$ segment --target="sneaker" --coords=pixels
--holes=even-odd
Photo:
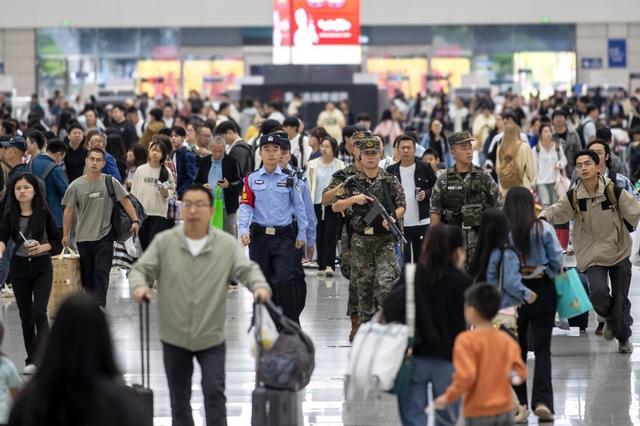
[[[541,422],[553,422],[554,420],[553,415],[549,408],[545,405],[544,404],[540,404],[534,409],[534,413],[538,418],[540,423]]]
[[[607,322],[606,321],[603,330],[603,337],[606,339],[604,340],[610,341],[614,339],[614,330],[609,326]]]
[[[7,283],[0,291],[0,298],[13,298],[15,297],[12,285]]]
[[[35,374],[37,370],[37,366],[34,364],[28,364],[23,370],[23,375],[31,375]]]
[[[633,347],[630,343],[628,339],[623,341],[619,341],[619,350],[618,348],[619,353],[628,354],[632,353],[633,351]]]
[[[332,267],[327,267],[325,270],[325,276],[329,277],[333,277],[334,275],[334,271],[330,268]]]
[[[518,408],[518,412],[514,417],[514,422],[517,424],[527,424],[528,422],[529,413],[528,409],[526,405],[520,405]]]
[[[602,336],[603,334],[603,330],[605,323],[603,322],[599,322],[597,327],[595,331],[595,335],[598,336]]]
[[[319,270],[318,272],[317,270],[316,276],[321,277],[327,276],[326,275],[326,270]]]

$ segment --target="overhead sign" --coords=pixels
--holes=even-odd
[[[275,64],[359,64],[361,60],[360,31],[360,0],[273,0],[273,59]]]
[[[627,46],[626,39],[608,39],[608,64],[609,68],[625,68],[627,65]]]
[[[583,57],[581,60],[581,68],[584,69],[601,69],[603,66],[603,62],[602,58],[596,57]]]

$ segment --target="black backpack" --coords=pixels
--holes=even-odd
[[[610,208],[617,212],[622,222],[629,233],[634,232],[634,227],[632,224],[625,220],[620,211],[618,201],[623,189],[614,184],[615,180],[612,180],[606,185],[604,194],[607,199],[601,203],[601,208],[605,210]],[[581,220],[583,212],[588,211],[587,207],[586,200],[582,199],[578,199],[576,190],[574,188],[567,191],[566,195],[574,211],[575,220]]]
[[[115,241],[118,242],[123,243],[132,235],[130,230],[133,222],[121,204],[116,198],[113,180],[113,177],[109,175],[105,175],[105,182],[109,196],[112,200],[114,205],[111,218],[111,223]],[[146,217],[146,214],[142,205],[136,197],[130,193],[126,196],[131,202],[136,212],[141,226]]]
[[[284,390],[297,391],[306,387],[310,381],[315,365],[315,350],[311,339],[303,332],[297,323],[283,315],[281,310],[268,300],[265,304],[279,329],[279,337],[268,351],[260,351],[259,367],[258,372],[260,380],[266,387]]]

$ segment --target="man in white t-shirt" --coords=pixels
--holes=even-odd
[[[431,189],[435,184],[437,178],[432,168],[426,165],[421,161],[416,161],[416,140],[407,135],[403,135],[397,142],[400,155],[400,161],[388,167],[386,171],[398,177],[405,193],[406,207],[404,218],[404,233],[408,243],[404,248],[404,258],[406,262],[418,261],[423,238],[427,230],[430,221],[429,216],[429,202]]]

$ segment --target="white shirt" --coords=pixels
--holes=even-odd
[[[537,173],[536,184],[550,184],[555,183],[557,176],[557,171],[556,166],[559,161],[562,168],[566,167],[567,160],[561,147],[557,152],[555,142],[548,151],[539,143],[533,150],[537,165]],[[560,155],[558,158],[558,152],[559,151]]]
[[[401,183],[405,193],[406,209],[404,216],[404,226],[416,226],[427,225],[429,222],[428,217],[420,221],[419,216],[419,209],[417,199],[416,200],[415,171],[416,166],[415,163],[408,167],[404,167],[400,165],[399,170],[400,168]]]
[[[332,163],[328,165],[325,165],[320,161],[317,166],[316,171],[316,182],[315,192],[313,195],[313,200],[314,204],[321,204],[323,190],[327,187],[331,180],[332,176],[337,170],[337,166],[336,161],[332,161]]]
[[[203,237],[205,238],[197,239],[191,239],[185,236],[189,249],[193,257],[200,255],[199,254],[203,249],[207,241],[208,236]]]

